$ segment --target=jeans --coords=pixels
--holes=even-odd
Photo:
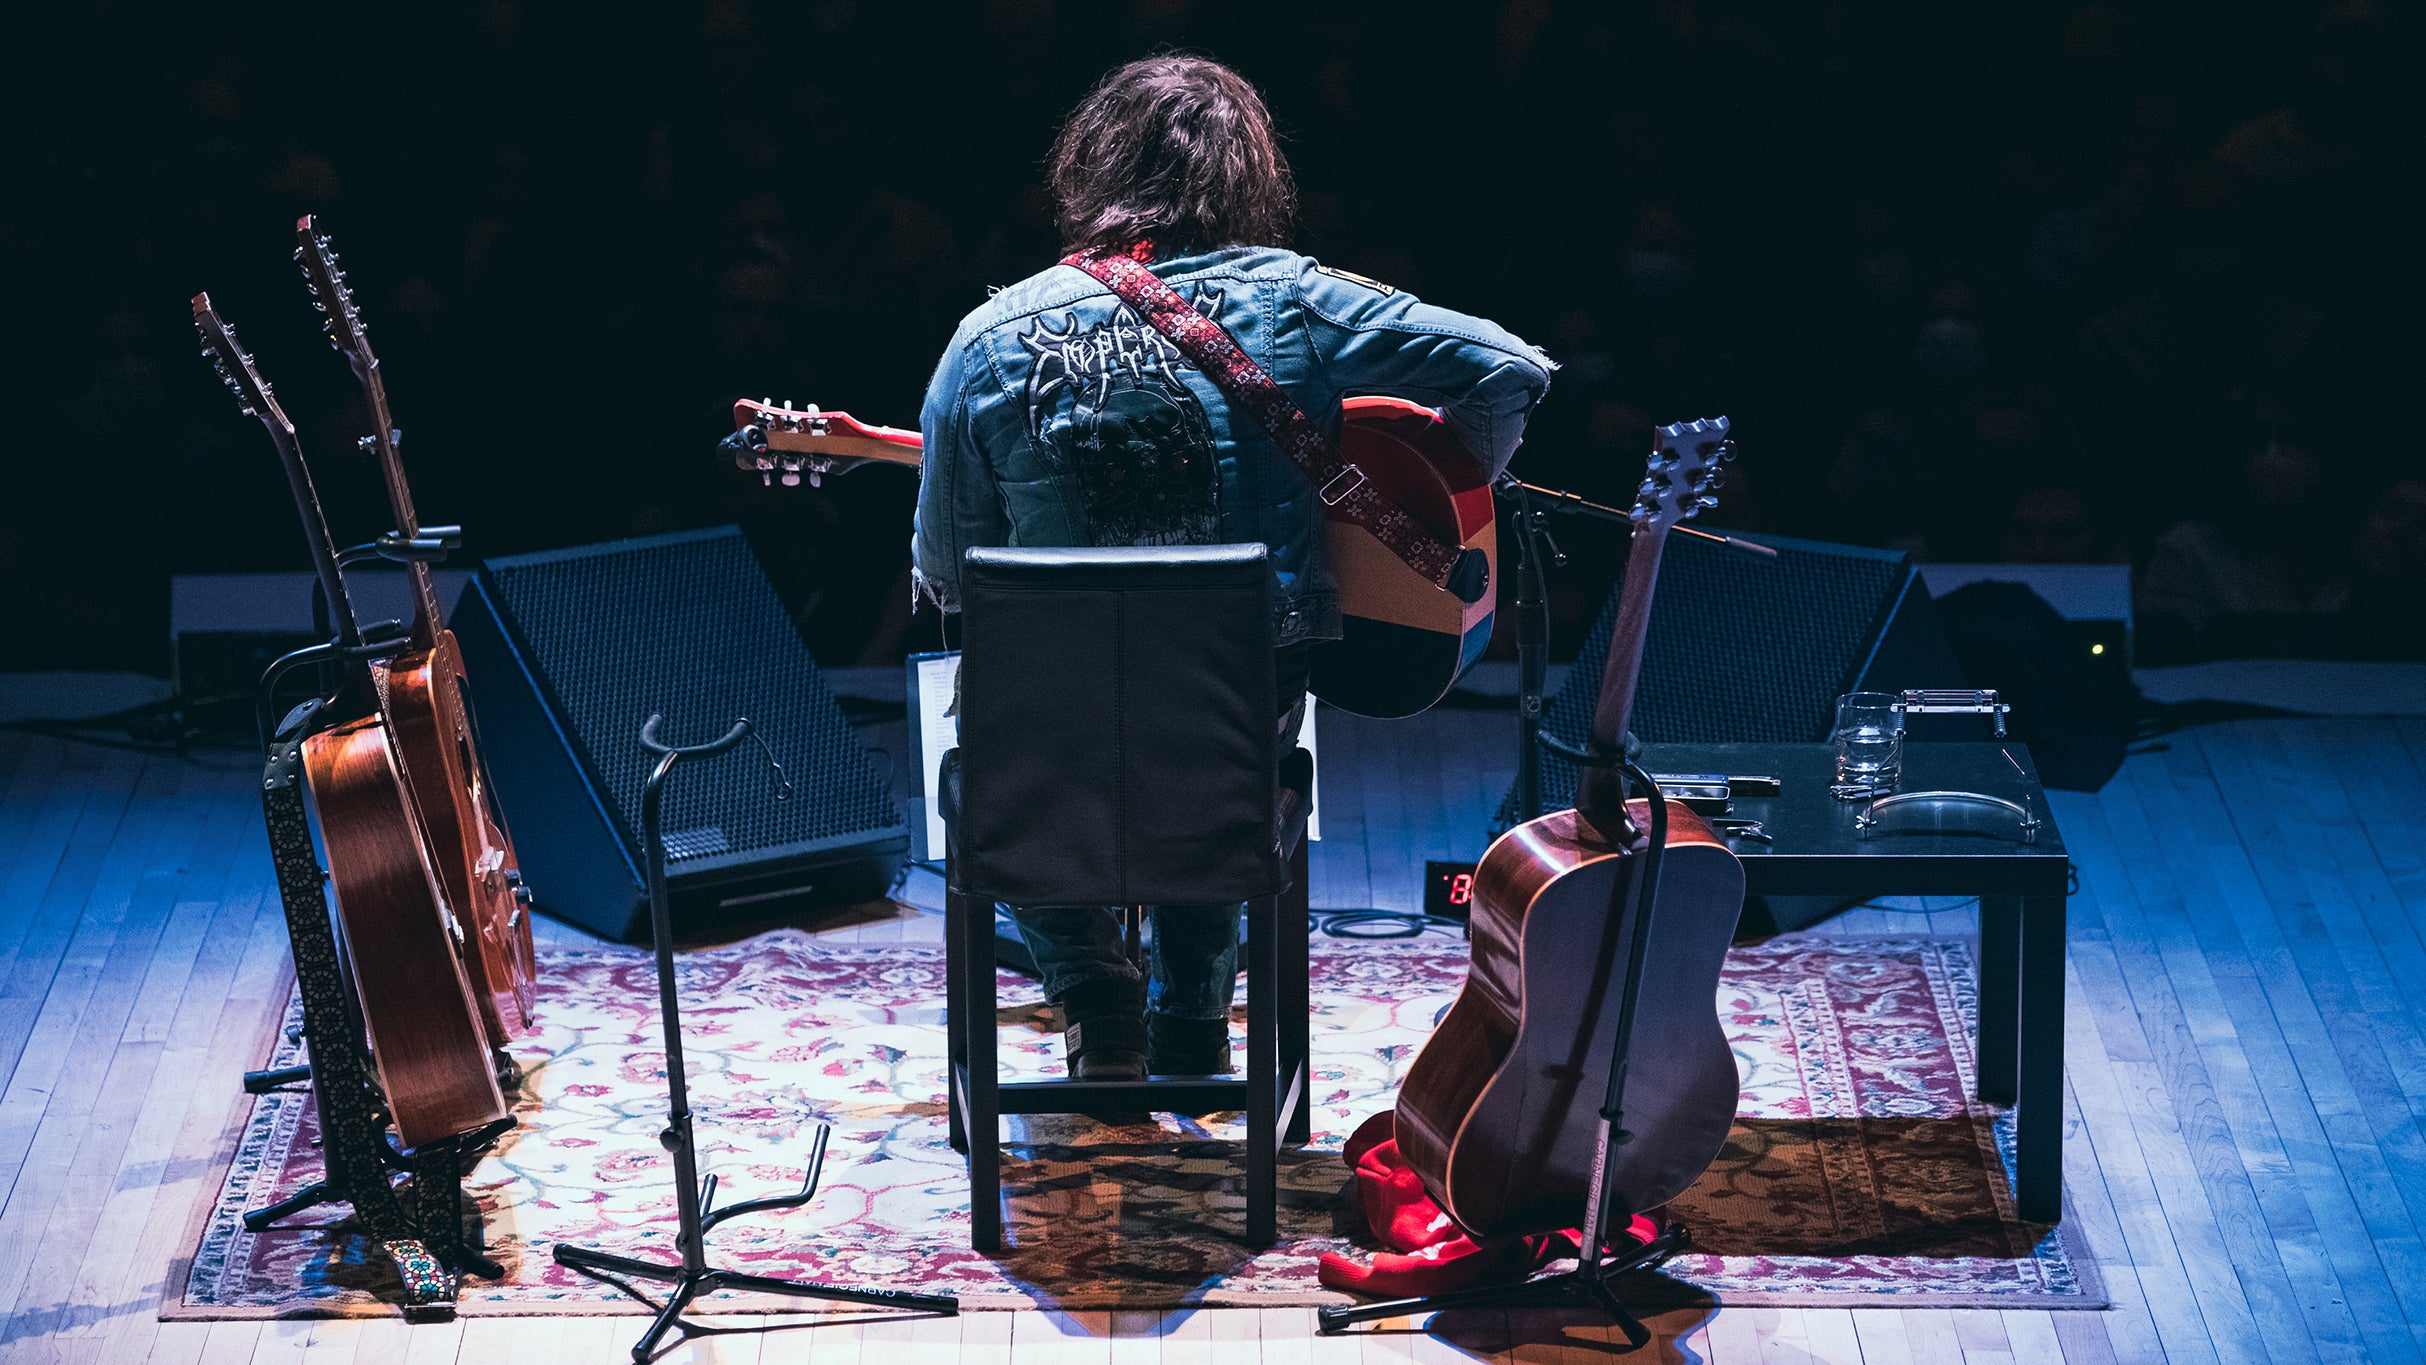
[[[1202,1020],[1227,1019],[1235,988],[1242,902],[1225,905],[1160,905],[1146,907],[1150,933],[1146,977],[1148,1009],[1172,1017]],[[1057,1001],[1087,982],[1109,978],[1137,982],[1141,975],[1123,951],[1120,907],[1100,906],[1008,907],[1010,916],[1035,961],[1048,997]],[[1309,647],[1294,644],[1275,652],[1282,752],[1295,745],[1305,708]]]

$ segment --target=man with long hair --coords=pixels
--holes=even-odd
[[[1323,551],[1323,503],[1265,428],[1095,276],[1065,263],[1001,290],[962,322],[934,373],[923,408],[924,465],[916,519],[915,570],[922,590],[947,611],[959,609],[960,554],[971,546],[1088,546],[1263,542],[1277,574],[1272,623],[1285,736],[1293,739],[1304,702],[1309,644],[1341,636],[1339,596]],[[1068,116],[1051,151],[1050,180],[1066,250],[1136,259],[1220,326],[1323,430],[1336,435],[1343,395],[1384,392],[1436,406],[1490,473],[1503,469],[1554,368],[1543,354],[1489,321],[1421,303],[1404,292],[1284,250],[1294,215],[1294,186],[1261,97],[1238,73],[1204,58],[1167,54],[1115,69]],[[1229,1071],[1228,1015],[1236,973],[1238,907],[1154,906],[1148,974],[1128,963],[1112,907],[1012,907],[1062,1019],[1071,1074],[1081,1080]]]

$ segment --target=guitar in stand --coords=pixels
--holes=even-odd
[[[302,266],[332,345],[345,356],[363,391],[375,429],[361,444],[377,457],[397,530],[362,553],[401,561],[412,588],[414,611],[408,630],[409,646],[381,663],[379,681],[396,753],[421,821],[427,827],[444,893],[460,917],[470,944],[464,958],[500,1068],[511,1071],[503,1049],[532,1023],[537,969],[529,916],[531,900],[482,760],[470,687],[455,637],[444,624],[430,566],[458,541],[459,528],[421,525],[408,486],[377,358],[329,241],[306,216],[298,220],[296,259]]]
[[[681,1262],[675,1265],[558,1243],[553,1250],[554,1261],[623,1292],[657,1311],[654,1320],[631,1349],[631,1359],[646,1365],[668,1331],[679,1329],[686,1337],[770,1330],[770,1326],[717,1329],[686,1319],[682,1314],[699,1295],[731,1289],[948,1315],[958,1313],[956,1297],[792,1281],[709,1266],[706,1257],[705,1236],[726,1219],[749,1213],[802,1206],[814,1198],[828,1139],[828,1125],[818,1124],[800,1192],[716,1207],[717,1177],[699,1178],[682,1040],[671,919],[665,885],[661,805],[663,785],[678,759],[724,754],[754,732],[750,720],[739,717],[723,737],[703,744],[675,747],[657,739],[662,715],[651,715],[641,731],[640,744],[659,757],[645,783],[642,801],[642,823],[668,1086],[668,1124],[659,1139],[674,1161]],[[661,1304],[627,1283],[634,1279],[667,1283],[674,1287]],[[778,781],[778,800],[790,794],[790,784],[769,749],[765,756]]]
[[[1344,638],[1317,646],[1310,659],[1311,690],[1324,701],[1359,715],[1392,719],[1419,713],[1441,699],[1481,654],[1491,635],[1497,593],[1487,586],[1497,567],[1497,518],[1485,473],[1434,409],[1401,399],[1368,394],[1342,400],[1338,451],[1347,469],[1437,539],[1475,557],[1485,587],[1470,601],[1428,580],[1326,495],[1325,546],[1339,586]],[[920,432],[861,423],[847,414],[743,400],[734,404],[735,429],[746,437],[735,463],[790,486],[877,462],[918,467],[922,452]]]
[[[454,1271],[500,1276],[503,1270],[463,1238],[460,1179],[479,1150],[512,1125],[490,1061],[487,1040],[457,954],[454,922],[437,884],[423,831],[390,752],[388,720],[371,673],[375,660],[406,647],[399,635],[368,638],[359,627],[294,429],[207,295],[196,295],[191,306],[204,349],[249,414],[261,419],[281,457],[337,638],[281,658],[265,674],[259,694],[265,721],[280,679],[300,667],[333,665],[337,690],[298,707],[265,738],[264,812],[303,1005],[311,1065],[247,1075],[245,1088],[256,1095],[309,1079],[323,1132],[324,1179],[285,1200],[244,1215],[246,1227],[257,1232],[307,1207],[330,1201],[349,1202],[403,1279],[408,1313],[445,1308],[455,1298]],[[330,866],[324,875],[311,831],[315,812]],[[335,891],[343,941],[333,929],[324,882]],[[409,1208],[393,1183],[399,1170],[412,1177]]]
[[[1614,1275],[1660,1264],[1690,1243],[1686,1228],[1672,1220],[1651,1241],[1611,1253],[1608,1232],[1680,1195],[1712,1162],[1733,1123],[1739,1080],[1714,1004],[1719,973],[1743,903],[1743,868],[1724,841],[1682,804],[1662,799],[1656,782],[1631,759],[1627,729],[1664,539],[1671,528],[1709,505],[1727,447],[1725,419],[1664,426],[1633,512],[1628,566],[1589,750],[1570,755],[1586,767],[1577,807],[1528,821],[1495,840],[1474,873],[1469,975],[1454,1004],[1407,1072],[1395,1113],[1398,1150],[1438,1205],[1478,1239],[1582,1228],[1576,1268],[1512,1285],[1318,1311],[1325,1334],[1355,1322],[1464,1307],[1580,1303],[1601,1308],[1637,1347],[1650,1337],[1610,1287]]]

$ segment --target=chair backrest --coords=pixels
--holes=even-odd
[[[1277,744],[1269,564],[1262,544],[1131,548],[971,549],[965,556],[959,731],[961,780],[957,879],[967,893],[1017,905],[1219,903],[1277,894],[1287,877],[1274,845]]]

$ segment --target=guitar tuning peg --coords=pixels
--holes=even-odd
[[[1718,502],[1717,497],[1704,493],[1693,500],[1693,507],[1702,510],[1714,509]]]
[[[787,487],[797,487],[801,481],[801,473],[796,469],[786,469],[782,475],[782,483]]]

